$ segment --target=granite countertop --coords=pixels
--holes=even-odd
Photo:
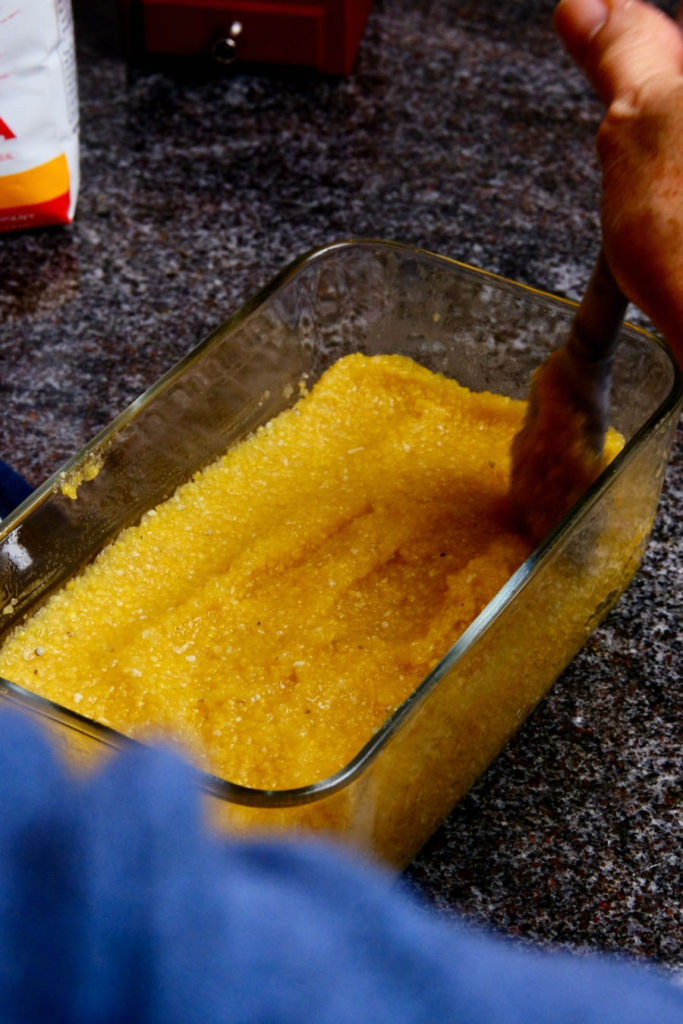
[[[343,80],[283,72],[218,75],[177,68],[128,69],[118,46],[112,0],[75,0],[81,114],[82,188],[73,226],[5,236],[0,240],[0,335],[2,456],[37,485],[291,258],[315,245],[350,236],[384,237],[414,243],[563,295],[578,297],[597,249],[599,176],[592,143],[601,108],[563,54],[551,28],[552,1],[376,0],[353,73]],[[678,436],[649,550],[633,585],[525,725],[411,866],[407,874],[436,907],[544,944],[617,950],[679,969],[683,950],[680,911],[680,699],[683,605],[683,446]]]

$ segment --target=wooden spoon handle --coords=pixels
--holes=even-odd
[[[619,341],[620,329],[627,308],[627,300],[616,283],[601,248],[587,287],[572,324],[566,346],[565,373],[572,383],[575,405],[585,414],[585,436],[590,447],[596,454],[601,453],[608,422],[612,373],[612,359]]]
[[[601,248],[586,289],[575,316],[567,346],[579,360],[595,363],[611,358],[617,346],[620,327],[624,317],[628,302],[616,282],[609,267],[603,249]]]

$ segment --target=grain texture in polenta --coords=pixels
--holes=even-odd
[[[339,360],[304,398],[196,476],[119,538],[7,640],[0,654],[0,674],[67,707],[137,738],[175,737],[201,767],[231,781],[262,788],[294,787],[323,779],[346,764],[428,672],[528,554],[529,543],[509,529],[506,512],[511,440],[523,421],[524,404],[493,394],[475,394],[401,356],[351,356]]]

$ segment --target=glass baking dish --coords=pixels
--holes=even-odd
[[[429,252],[392,242],[361,240],[328,245],[296,260],[134,403],[0,525],[0,638],[94,557],[120,531],[171,494],[180,483],[295,401],[303,378],[309,386],[335,359],[352,351],[405,354],[477,391],[490,390],[523,399],[532,370],[566,337],[575,305]],[[422,682],[342,770],[311,785],[289,790],[256,790],[199,772],[212,818],[235,833],[302,830],[329,833],[397,867],[405,865],[500,750],[626,588],[639,563],[648,538],[683,397],[681,377],[666,347],[650,334],[626,324],[615,361],[611,422],[625,437],[626,446],[574,508],[516,572]],[[2,697],[43,718],[70,760],[85,769],[107,751],[132,741],[107,727],[46,700],[9,681],[1,681]]]

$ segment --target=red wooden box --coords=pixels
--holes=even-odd
[[[118,0],[125,35],[129,49],[133,44],[149,55],[173,54],[197,57],[206,55],[227,64],[235,60],[247,62],[299,65],[311,67],[327,73],[345,75],[351,70],[373,0],[215,0]]]

